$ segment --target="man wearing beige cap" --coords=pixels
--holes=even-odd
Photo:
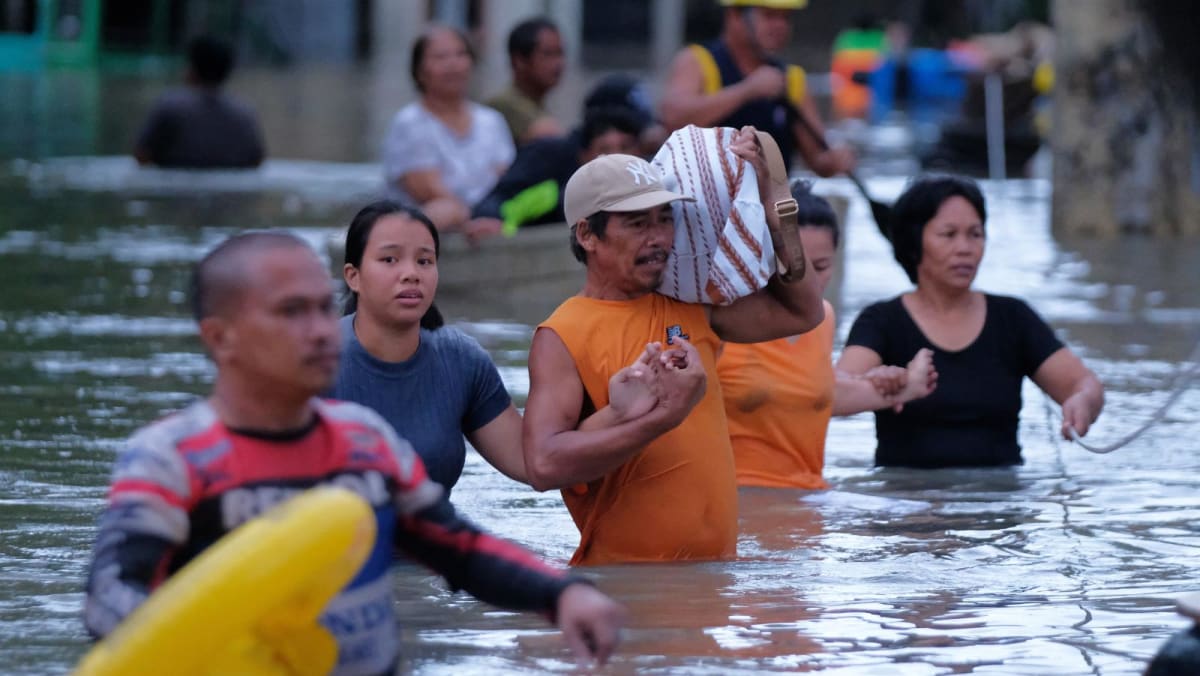
[[[524,419],[524,449],[529,480],[539,490],[559,488],[582,537],[572,564],[598,565],[617,562],[722,559],[736,555],[737,498],[733,460],[719,385],[713,377],[719,341],[756,342],[807,332],[824,318],[818,287],[799,269],[787,283],[774,276],[766,288],[724,307],[687,304],[656,293],[675,237],[671,202],[693,198],[665,190],[653,165],[630,155],[606,155],[588,162],[573,175],[565,188],[565,213],[571,229],[571,251],[588,269],[582,292],[566,301],[535,332],[529,358],[530,388]],[[646,367],[655,371],[654,390],[644,406],[617,414],[608,405],[608,381],[650,345]],[[771,190],[763,151],[751,127],[737,133],[730,150],[754,166],[763,198]]]

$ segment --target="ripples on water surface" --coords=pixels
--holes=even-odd
[[[824,493],[755,490],[742,492],[741,561],[721,564],[610,567],[594,571],[603,586],[630,606],[633,624],[611,672],[710,673],[823,670],[859,674],[1018,673],[1136,674],[1167,637],[1186,624],[1172,611],[1175,597],[1196,589],[1195,563],[1200,552],[1200,390],[1188,391],[1166,421],[1130,448],[1097,457],[1053,438],[1058,419],[1030,384],[1021,420],[1027,465],[1013,470],[915,471],[872,469],[873,429],[869,415],[834,422],[830,433],[827,472],[834,489]],[[379,176],[374,166],[273,162],[263,172],[192,176],[138,170],[120,157],[10,163],[0,174],[0,392],[4,398],[0,421],[0,673],[40,674],[66,671],[86,646],[79,619],[82,577],[114,450],[134,428],[189,401],[209,384],[213,370],[200,353],[184,305],[188,264],[223,237],[244,227],[290,226],[317,244],[336,234]],[[1166,396],[1162,389],[1199,335],[1197,245],[1177,242],[1055,242],[1047,227],[1048,187],[1036,182],[1012,182],[989,188],[989,248],[980,278],[981,288],[1028,298],[1109,384],[1109,405],[1092,438],[1102,444],[1136,426]],[[410,669],[423,674],[569,671],[570,666],[556,634],[532,617],[501,612],[445,591],[423,571],[404,567],[398,577]],[[538,494],[506,480],[473,455],[455,498],[461,509],[483,524],[561,563],[569,557],[577,537],[557,494]],[[907,287],[860,203],[850,214],[840,323],[843,336],[858,308]],[[443,298],[450,314],[490,349],[518,400],[528,388],[523,361],[531,329],[462,298]],[[894,197],[901,182],[878,181],[875,190]]]

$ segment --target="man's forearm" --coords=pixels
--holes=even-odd
[[[669,97],[663,102],[662,113],[663,121],[669,129],[677,129],[690,124],[702,127],[709,127],[726,118],[744,104],[746,98],[741,89],[735,84],[708,95],[696,95],[681,97]]]
[[[642,450],[649,443],[674,427],[652,413],[627,422],[616,422],[608,406],[581,422],[579,429],[560,432],[537,444],[526,444],[526,465],[531,485],[538,490],[547,490],[596,480],[615,469]]]
[[[408,555],[442,575],[455,592],[460,589],[483,601],[506,609],[541,611],[551,618],[555,614],[558,597],[567,586],[584,580],[551,567],[522,547],[484,532],[458,515],[449,501],[443,498],[413,514],[402,514],[398,517],[395,538],[397,546]]]
[[[789,282],[783,282],[777,277],[772,277],[767,288],[772,297],[792,315],[803,322],[810,324],[810,328],[820,323],[824,317],[824,306],[821,295],[820,287],[815,275],[807,270],[808,266],[806,260],[806,272],[803,277]]]

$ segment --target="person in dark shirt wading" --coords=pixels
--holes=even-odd
[[[895,203],[891,222],[895,257],[917,289],[863,309],[852,326],[837,368],[851,374],[861,374],[881,364],[903,364],[920,349],[930,349],[939,376],[936,392],[907,404],[901,412],[876,410],[876,464],[930,468],[1016,465],[1022,462],[1017,436],[1023,378],[1029,377],[1062,407],[1062,437],[1070,439],[1071,429],[1083,437],[1104,406],[1103,384],[1024,301],[1016,298],[985,293],[972,288],[984,252],[986,211],[982,193],[972,180],[953,176],[929,176],[916,179]]]
[[[224,93],[221,89],[234,67],[234,55],[231,46],[222,40],[206,35],[193,39],[188,48],[188,66],[185,77],[185,87],[168,92],[159,99],[143,126],[135,142],[134,155],[139,164],[173,168],[253,168],[261,164],[265,155],[261,132],[254,113],[250,107]]]

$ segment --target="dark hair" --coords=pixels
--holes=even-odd
[[[217,86],[221,84],[227,79],[233,68],[235,60],[232,47],[229,42],[215,36],[203,35],[195,38],[190,41],[187,48],[188,62],[193,75],[200,84],[211,86]]]
[[[538,38],[542,30],[548,29],[558,33],[558,28],[555,23],[546,17],[535,17],[521,22],[512,29],[508,36],[507,49],[510,59],[519,56],[527,59],[536,50]]]
[[[585,114],[579,133],[580,148],[585,149],[598,137],[612,130],[631,135],[636,139],[643,128],[630,111],[619,107],[608,107],[588,110]]]
[[[189,288],[189,302],[193,316],[197,322],[213,315],[244,287],[245,271],[241,259],[248,254],[264,251],[269,249],[299,247],[312,252],[311,245],[290,232],[275,230],[244,232],[227,238],[206,254],[193,266]]]
[[[836,215],[829,202],[811,192],[812,182],[805,180],[799,179],[791,182],[790,191],[792,198],[796,200],[798,211],[796,216],[798,225],[802,227],[820,227],[829,230],[835,248],[839,245],[840,233]]]
[[[599,211],[587,217],[586,219],[589,229],[598,239],[603,240],[605,237],[607,224],[610,212],[604,211]],[[570,241],[571,251],[576,260],[586,265],[587,257],[586,250],[580,245],[576,236],[577,223],[572,223],[570,229]]]
[[[986,212],[984,198],[976,182],[969,178],[954,175],[933,174],[916,177],[908,186],[892,208],[890,221],[891,235],[895,260],[901,265],[911,282],[917,283],[917,269],[922,257],[922,238],[925,227],[947,199],[958,195],[968,201],[978,213],[981,222],[986,222]]]
[[[413,44],[410,57],[410,76],[417,90],[423,93],[424,89],[418,78],[419,69],[423,61],[428,43],[433,35],[439,32],[449,32],[458,37],[466,49],[473,64],[476,59],[474,51],[466,35],[457,28],[441,24],[431,24],[423,31]]]
[[[347,231],[344,249],[344,263],[360,269],[371,233],[378,220],[386,215],[401,214],[421,223],[426,227],[434,241],[435,258],[440,256],[440,239],[437,229],[430,219],[421,211],[387,199],[373,202],[363,207],[353,218]],[[420,327],[429,330],[436,330],[444,325],[444,319],[434,303],[429,308],[420,320]],[[347,295],[343,309],[343,314],[348,315],[357,311],[358,294],[347,287]]]
[[[616,73],[604,77],[587,95],[584,102],[585,116],[588,111],[595,110],[619,108],[627,112],[639,126],[639,132],[653,123],[655,118],[650,98],[639,81],[633,77],[622,73]]]

